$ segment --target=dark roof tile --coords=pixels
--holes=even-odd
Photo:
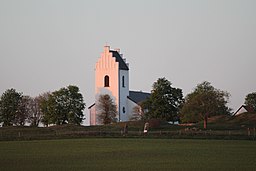
[[[144,101],[148,98],[149,98],[151,94],[149,93],[147,93],[139,91],[129,91],[129,97],[127,97],[133,101],[138,104],[139,103]]]
[[[112,56],[116,58],[116,62],[120,63],[119,64],[119,69],[124,70],[129,70],[129,68],[125,62],[124,61],[120,54],[116,51],[112,50],[108,51],[110,52],[114,55]]]

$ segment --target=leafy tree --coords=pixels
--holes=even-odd
[[[16,90],[14,89],[7,89],[2,95],[0,99],[0,122],[3,122],[3,126],[10,126],[14,124],[15,122],[15,118],[17,115],[19,111],[19,107],[22,99],[22,93],[16,92]]]
[[[69,108],[68,113],[68,123],[79,124],[81,124],[82,121],[84,116],[83,111],[85,109],[85,105],[82,94],[80,93],[79,92],[79,88],[71,85],[67,87],[68,91],[68,99],[69,105],[68,103]]]
[[[40,96],[40,102],[39,104],[40,110],[42,113],[42,122],[45,126],[49,126],[48,125],[56,122],[53,120],[55,113],[55,101],[51,93],[50,92],[46,92],[48,93],[45,93],[41,95]]]
[[[83,98],[81,93],[79,93],[79,88],[75,86],[69,86],[66,88],[62,88],[58,91],[53,92],[53,96],[55,100],[56,109],[55,111],[56,123],[59,124],[71,123],[76,124],[81,124],[84,114],[83,116],[83,111],[85,107],[85,105],[83,101]]]
[[[52,119],[54,123],[58,125],[63,124],[64,124],[68,123],[68,119],[69,103],[69,97],[68,95],[69,93],[67,88],[61,88],[61,89],[52,93],[52,97],[54,98],[54,107],[55,109],[53,113],[51,114],[54,114]]]
[[[245,105],[252,107],[255,112],[256,112],[256,92],[252,92],[254,93],[250,93],[246,96],[245,101]]]
[[[177,116],[181,105],[183,101],[183,96],[182,91],[181,89],[172,87],[172,85],[170,81],[169,81],[165,78],[159,78],[153,85],[153,89],[152,89],[150,98],[143,103],[143,108],[148,110],[145,113],[145,117],[149,119],[153,118],[158,119],[169,121],[173,121],[177,120]]]
[[[117,107],[115,103],[114,103],[112,99],[108,94],[103,94],[105,95],[100,95],[97,103],[96,104],[97,114],[98,118],[97,118],[101,124],[105,124],[104,125],[116,122],[117,111]]]
[[[47,125],[50,124],[57,124],[57,125],[69,123],[77,124],[81,124],[84,114],[83,116],[83,111],[85,107],[85,103],[83,101],[83,97],[81,93],[79,93],[79,88],[71,85],[66,88],[61,88],[61,89],[50,94],[48,98],[43,100],[42,101],[41,107],[44,114],[43,122]]]
[[[213,87],[209,82],[205,81],[204,83],[198,84],[194,91],[186,96],[185,101],[182,108],[180,114],[181,112],[180,117],[182,122],[197,122],[201,121],[207,117],[213,116],[215,115],[230,114],[230,109],[226,106],[228,102],[230,94],[226,92],[219,90]]]

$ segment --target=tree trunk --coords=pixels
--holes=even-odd
[[[204,119],[204,129],[207,129],[207,124],[208,118],[208,114],[205,114]]]

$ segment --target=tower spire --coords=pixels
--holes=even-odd
[[[104,50],[109,51],[110,49],[110,47],[106,41],[104,48]]]

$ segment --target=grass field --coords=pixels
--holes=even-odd
[[[255,141],[221,140],[210,140],[154,139],[118,138],[89,138],[87,139],[75,139],[53,140],[19,141],[9,141],[0,142],[0,170],[86,170],[90,171],[125,170],[137,171],[150,170],[155,171],[172,170],[177,171],[181,170],[188,171],[199,170],[205,171],[210,170],[214,171],[243,170],[256,170],[256,145]]]

